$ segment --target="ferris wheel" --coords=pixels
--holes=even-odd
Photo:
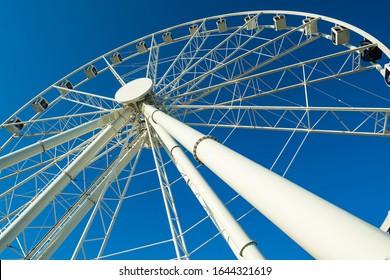
[[[390,50],[373,36],[345,22],[316,14],[287,11],[252,11],[209,17],[174,26],[132,41],[97,58],[64,77],[34,97],[1,124],[0,163],[0,257],[11,259],[182,259],[217,258],[263,259],[268,257],[262,250],[266,235],[256,220],[261,214],[313,257],[319,259],[390,259],[390,218],[377,228],[285,178],[297,157],[305,148],[307,138],[341,134],[345,137],[372,136],[385,139],[389,136],[390,92]],[[246,226],[253,225],[257,229],[247,231]],[[387,213],[376,213],[384,219]]]

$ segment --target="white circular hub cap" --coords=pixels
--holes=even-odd
[[[140,100],[151,91],[153,84],[152,80],[148,78],[141,78],[134,80],[124,85],[116,92],[115,96],[115,100],[120,103],[127,104],[134,103]]]

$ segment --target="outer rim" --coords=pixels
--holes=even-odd
[[[219,19],[223,17],[244,16],[250,14],[265,14],[270,15],[275,14],[281,14],[305,17],[314,17],[337,25],[341,25],[348,28],[357,34],[360,35],[374,43],[376,43],[385,55],[390,59],[390,49],[383,44],[383,43],[373,36],[359,28],[340,20],[334,18],[312,13],[295,11],[283,10],[258,10],[256,11],[249,11],[233,13],[223,14],[190,21],[163,29],[159,31],[152,33],[129,42],[110,51],[86,63],[60,79],[35,96],[24,105],[21,107],[2,123],[2,125],[22,111],[37,98],[43,95],[57,85],[62,81],[67,79],[77,73],[84,70],[85,68],[98,61],[124,48],[137,43],[143,40],[159,34],[161,35],[168,31],[182,27],[191,25],[202,21]],[[384,78],[385,75],[385,68],[381,66],[378,70]]]
[[[127,46],[147,38],[153,34],[162,34],[173,29],[193,24],[193,23],[202,21],[206,20],[219,19],[222,17],[229,17],[242,15],[255,14],[282,14],[299,16],[308,17],[318,17],[322,20],[339,25],[346,27],[368,39],[372,42],[377,43],[381,50],[385,53],[388,58],[390,58],[390,49],[381,42],[376,38],[363,30],[348,23],[334,18],[313,13],[295,11],[283,10],[259,10],[255,11],[249,11],[233,13],[223,14],[190,21],[180,24],[155,32],[132,41],[121,46],[103,55],[106,56],[111,54]],[[84,66],[90,64],[91,62],[84,65]],[[83,69],[82,67],[79,69]]]

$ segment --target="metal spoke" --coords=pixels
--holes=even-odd
[[[169,181],[164,167],[162,164],[163,160],[160,151],[155,147],[159,144],[154,135],[153,135],[148,123],[146,121],[146,125],[149,137],[149,140],[153,154],[154,159],[163,197],[165,207],[174,245],[177,259],[179,260],[184,259],[188,259],[189,257],[186,246],[178,215],[176,208],[171,190]]]
[[[226,44],[226,49],[230,43],[235,47],[233,51],[229,54],[227,53],[223,56],[221,61],[215,60],[212,64],[210,61],[210,68],[215,68],[212,66],[217,66],[222,64],[229,60],[230,58],[234,56],[236,52],[237,52],[252,40],[256,36],[251,36],[246,40],[242,42],[234,42],[234,40],[241,37],[242,33],[248,24],[244,24],[244,25],[238,28],[227,37],[223,40],[215,47],[199,59],[194,63],[190,65],[189,63],[186,68],[187,69],[182,70],[180,74],[175,78],[176,82],[173,81],[158,92],[158,95],[162,95],[165,90],[172,84],[176,84],[178,81],[182,80],[183,76],[208,59],[208,58],[213,56],[216,52],[219,49]],[[258,29],[254,35],[258,34],[262,29]],[[259,13],[254,18],[255,21],[258,17]]]
[[[153,85],[155,86],[157,82],[158,61],[159,51],[159,47],[153,35],[152,37],[152,44],[150,48],[149,58],[148,61],[147,68],[146,77],[148,77],[153,81]]]
[[[234,128],[257,129],[291,131],[328,133],[365,135],[389,136],[388,117],[390,113],[390,108],[367,108],[345,107],[298,107],[276,106],[246,106],[210,105],[206,106],[200,105],[179,105],[175,108],[191,109],[196,110],[201,108],[203,110],[218,110],[212,112],[221,112],[220,115],[229,113],[237,115],[239,111],[242,116],[239,123],[230,120],[226,117],[219,119],[217,126],[227,128]],[[206,119],[202,122],[190,122],[189,125],[210,127],[217,124],[211,120]],[[313,112],[311,122],[299,122],[297,116]],[[350,121],[354,124],[347,125]],[[360,122],[355,121],[360,119]]]
[[[195,49],[200,49],[196,47],[198,44],[197,40],[200,38],[201,42],[200,46],[208,37],[207,35],[198,37],[199,32],[195,32],[191,37],[183,48],[172,63],[170,65],[163,75],[161,77],[156,85],[157,89],[162,83],[163,87],[162,91],[163,90],[171,85],[173,82],[166,84],[165,83],[166,78],[171,71],[173,71],[177,64],[182,60],[189,61],[185,64],[184,69],[180,68],[179,68],[181,71],[186,69],[187,68],[188,68],[197,52],[193,52],[189,51],[190,55],[192,52],[192,57],[186,58],[187,53],[187,49],[191,50],[191,46],[195,45]],[[203,27],[205,23],[204,20],[199,28],[203,28]]]
[[[191,96],[191,100],[184,104],[190,104],[218,90],[218,92],[222,89],[231,86],[236,87],[236,86],[253,88],[253,95],[247,94],[243,97],[238,98],[232,102],[236,102],[249,99],[262,95],[270,94],[312,84],[342,77],[342,76],[354,74],[359,72],[375,68],[375,66],[362,67],[358,64],[353,64],[352,69],[343,67],[338,68],[333,71],[336,74],[330,74],[317,70],[318,62],[323,62],[336,57],[348,55],[345,61],[349,61],[352,59],[350,55],[351,53],[358,52],[364,48],[359,48],[340,52],[309,60],[267,71],[252,75],[226,81],[225,82],[204,88],[191,91],[182,94],[177,98],[182,98],[186,96]],[[281,84],[282,80],[288,79],[286,73],[294,69],[299,68],[309,67],[314,64],[312,67],[312,72],[315,71],[319,72],[324,77],[318,77],[315,79],[309,79],[310,77],[304,81],[298,77],[298,83],[294,84],[293,80],[289,81],[290,84],[283,86]],[[264,90],[258,86],[264,84],[264,79],[268,77],[272,78],[274,74],[280,76],[280,78],[275,86],[268,86],[268,90]],[[225,101],[220,104],[223,104],[229,103]]]
[[[48,259],[57,247],[58,248],[67,236],[89,211],[94,205],[97,210],[99,207],[95,205],[100,205],[102,197],[109,186],[115,180],[117,176],[132,158],[133,156],[137,154],[137,160],[139,156],[140,147],[143,143],[143,137],[138,138],[133,141],[131,145],[128,145],[129,137],[128,137],[123,144],[121,154],[116,161],[111,164],[109,168],[105,170],[93,184],[82,194],[78,200],[46,235],[38,244],[24,259]],[[105,241],[108,237],[109,231],[104,238]],[[132,172],[136,166],[135,162]],[[119,209],[117,207],[116,213]],[[124,188],[127,189],[128,185]],[[114,222],[115,218],[111,221]]]
[[[301,41],[299,37],[298,43],[293,43],[293,46],[291,47],[283,53],[278,53],[272,54],[271,58],[267,55],[264,57],[268,58],[263,63],[260,58],[264,56],[263,51],[271,45],[279,41],[284,44],[284,38],[302,28],[308,24],[302,24],[304,25],[295,28],[281,35],[274,39],[267,42],[248,51],[247,52],[236,57],[231,58],[231,55],[226,58],[229,60],[216,66],[213,70],[199,76],[189,82],[185,83],[180,86],[175,88],[174,91],[177,91],[184,88],[186,86],[191,86],[186,90],[190,91],[207,77],[212,77],[211,73],[212,74],[220,70],[222,70],[230,66],[234,69],[237,69],[237,74],[233,74],[230,79],[237,78],[247,75],[259,68],[260,68],[277,59],[305,45],[314,41],[320,37],[316,36],[312,37],[307,37],[307,39]],[[250,55],[253,55],[256,63],[253,65],[249,65],[249,69],[239,69],[239,65]],[[163,95],[169,97],[173,91],[169,91]]]
[[[115,70],[112,66],[107,60],[104,56],[103,59],[106,63],[109,69],[114,76],[117,80],[122,86],[126,84],[125,83],[121,77]]]

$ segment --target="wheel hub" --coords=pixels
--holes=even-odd
[[[144,102],[150,103],[154,103],[152,97],[153,87],[153,83],[151,79],[147,78],[138,78],[124,85],[116,92],[115,97],[116,101],[123,104],[124,106],[128,106],[133,105],[139,111],[139,105]]]

